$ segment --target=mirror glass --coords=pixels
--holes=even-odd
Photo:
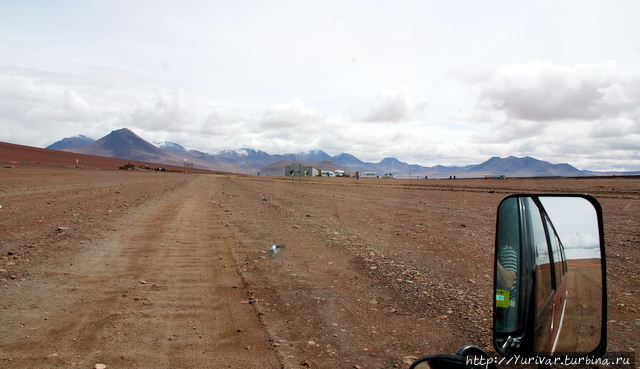
[[[498,352],[506,356],[518,355],[571,356],[593,354],[603,351],[605,310],[603,297],[605,293],[604,264],[601,258],[604,252],[601,207],[595,199],[586,195],[520,195],[506,197],[499,206],[496,234],[495,267],[494,344]]]

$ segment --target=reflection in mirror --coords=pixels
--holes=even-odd
[[[589,196],[522,195],[506,197],[499,206],[496,235],[495,266],[494,345],[502,355],[578,355],[595,354],[604,350],[604,332],[605,308],[603,296],[605,292],[604,263],[601,257],[604,251],[601,208],[595,199]]]
[[[603,303],[602,299],[603,281],[600,247],[600,238],[597,213],[592,204],[583,198],[577,197],[568,198],[548,197],[541,197],[540,201],[556,231],[566,258],[566,273],[565,277],[566,289],[566,302],[563,321],[554,352],[583,353],[592,351],[600,342],[600,333],[603,320]],[[556,275],[560,274],[555,267]]]
[[[499,209],[499,223],[497,232],[497,236],[499,247],[496,251],[496,304],[498,308],[496,311],[496,328],[501,332],[509,332],[517,330],[519,324],[517,312],[517,304],[519,300],[518,294],[520,281],[517,277],[519,255],[520,251],[520,231],[518,219],[519,209],[519,204],[517,198],[509,198],[502,202]]]
[[[540,201],[545,209],[561,240],[565,250],[567,259],[575,259],[600,258],[600,244],[598,222],[598,216],[592,204],[584,198],[578,197],[539,197]]]

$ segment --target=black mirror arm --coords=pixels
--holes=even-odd
[[[471,345],[467,345],[459,349],[455,354],[467,358],[469,355],[477,359],[482,358],[484,363],[486,363],[486,369],[499,369],[495,364],[493,359],[488,356],[490,355],[482,349],[476,346]]]
[[[424,356],[419,358],[413,362],[409,369],[425,368],[438,369],[499,369],[495,364],[495,359],[490,357],[485,351],[478,347],[469,345],[461,348],[454,354],[433,354]]]
[[[509,347],[513,344],[514,344],[519,347],[520,345],[520,339],[518,338],[514,338],[511,336],[509,336],[504,342],[501,347],[502,349],[506,351],[508,347]]]
[[[459,355],[455,354],[429,354],[431,355],[426,355],[419,358],[412,363],[409,369],[425,368],[438,369],[473,369],[474,367],[467,364],[465,358]]]

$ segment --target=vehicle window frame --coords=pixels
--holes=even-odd
[[[566,268],[564,264],[566,263],[566,259],[564,255],[564,251],[562,243],[557,234],[554,228],[552,223],[548,217],[545,217],[545,222],[547,223],[549,243],[551,247],[551,257],[553,265],[554,288],[557,290],[566,274]],[[559,266],[560,270],[557,270]]]
[[[548,281],[549,283],[549,289],[546,296],[535,296],[535,313],[538,317],[547,305],[552,302],[554,294],[556,290],[553,268],[551,250],[546,226],[545,217],[540,204],[532,197],[525,197],[523,203],[526,213],[526,233],[527,241],[536,246],[534,258],[534,270],[543,264],[538,263],[538,251],[542,249],[546,249],[547,260],[549,265]],[[537,278],[539,274],[536,270],[535,276],[534,289],[542,279]],[[539,249],[536,237],[541,237],[540,240],[544,241],[544,245]],[[539,221],[539,229],[535,230],[533,220],[534,218]]]

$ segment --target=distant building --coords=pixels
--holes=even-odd
[[[285,166],[285,176],[292,177],[309,177],[318,176],[322,173],[319,169],[311,166],[305,166],[300,163],[294,163],[291,165]]]

